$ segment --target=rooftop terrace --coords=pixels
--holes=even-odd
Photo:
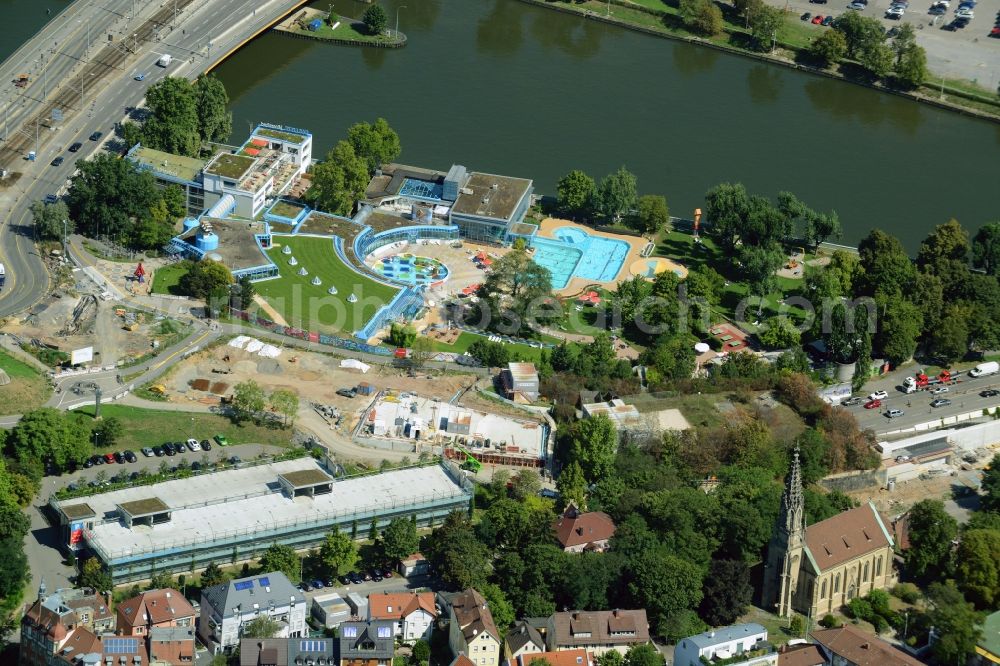
[[[197,158],[176,155],[162,151],[142,146],[132,153],[132,158],[141,165],[147,165],[159,172],[186,181],[195,181],[205,164],[204,160]]]

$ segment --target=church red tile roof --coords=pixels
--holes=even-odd
[[[869,503],[834,516],[806,528],[806,545],[821,572],[855,558],[892,545],[891,540],[879,515],[873,505]]]

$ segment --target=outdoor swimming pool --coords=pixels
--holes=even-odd
[[[414,286],[420,286],[441,281],[447,278],[449,272],[447,266],[435,259],[407,254],[387,256],[375,262],[373,269],[386,278]]]
[[[533,260],[551,272],[553,289],[565,288],[573,276],[596,282],[609,282],[615,280],[631,248],[627,242],[590,235],[584,230],[573,227],[562,227],[554,231],[555,239],[536,237],[532,239],[531,244],[535,249]]]

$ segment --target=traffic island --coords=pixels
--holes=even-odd
[[[371,34],[364,22],[346,17],[333,16],[331,22],[327,13],[315,8],[307,7],[287,18],[275,26],[274,30],[294,37],[338,44],[357,46],[368,46],[384,48],[400,48],[406,45],[407,37],[397,30],[389,29],[379,34]]]

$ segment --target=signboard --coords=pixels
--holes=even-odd
[[[90,362],[93,360],[93,346],[71,351],[71,365],[77,365]]]
[[[84,522],[75,522],[71,524],[70,535],[70,540],[69,538],[70,545],[75,545],[81,542],[83,538],[83,534]]]
[[[51,119],[56,122],[61,122],[63,119],[63,111],[60,109],[53,109],[51,113]]]

